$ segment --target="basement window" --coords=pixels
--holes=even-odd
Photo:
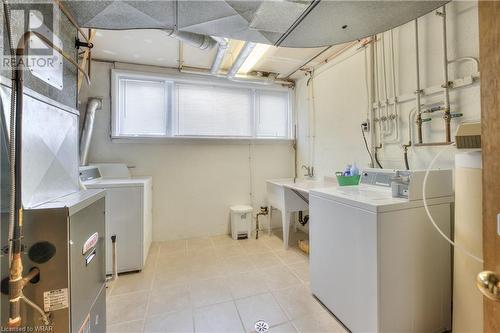
[[[138,79],[138,78],[123,77],[119,79],[117,84],[118,96],[116,100],[118,105],[115,116],[114,136],[149,136],[153,137],[164,136],[168,134],[168,126],[167,117],[170,106],[171,92],[172,83],[164,80],[156,80],[149,78]]]
[[[291,90],[287,88],[260,86],[212,78],[198,78],[191,76],[171,75],[165,76],[119,70],[112,70],[112,138],[170,138],[269,139],[291,139]]]

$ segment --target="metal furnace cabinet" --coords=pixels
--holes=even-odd
[[[25,295],[47,312],[51,313],[51,332],[59,333],[106,332],[105,241],[105,190],[86,190],[57,199],[25,211],[24,268],[24,275],[35,266],[40,269],[39,282],[29,283],[24,290]],[[40,327],[39,314],[24,305],[22,309],[23,326]]]

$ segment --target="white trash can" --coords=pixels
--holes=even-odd
[[[238,205],[230,207],[231,223],[231,230],[232,238],[236,240],[240,239],[251,238],[252,222],[252,215],[253,209],[251,206],[243,205]]]

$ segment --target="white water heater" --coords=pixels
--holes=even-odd
[[[457,154],[455,159],[455,242],[478,257],[482,257],[482,168],[480,151],[473,151]],[[453,323],[453,333],[483,332],[483,298],[475,283],[477,273],[484,269],[481,264],[460,251],[454,251]]]

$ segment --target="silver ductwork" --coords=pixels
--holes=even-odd
[[[181,1],[175,0],[153,1],[137,1],[105,0],[94,1],[82,0],[61,0],[81,28],[87,28],[120,30],[135,29],[156,29],[187,32],[208,36],[216,36],[286,47],[318,47],[344,43],[379,33],[401,25],[443,6],[450,0],[404,1],[391,0],[387,1],[374,0],[362,1],[319,1],[309,0],[267,1],[263,0],[243,1],[226,0],[214,1],[199,0]]]
[[[84,166],[88,164],[88,155],[94,127],[96,111],[102,108],[102,100],[98,98],[91,98],[88,100],[87,107],[84,122],[82,128],[82,132],[80,138],[80,165]]]
[[[211,74],[218,74],[229,45],[229,40],[226,38],[213,37],[218,43],[218,49],[215,57],[210,70]]]
[[[256,43],[250,42],[245,42],[245,44],[239,53],[237,57],[228,72],[227,75],[228,78],[231,79],[235,78],[237,73],[248,57],[256,46]]]
[[[198,48],[203,50],[210,49],[217,45],[217,41],[210,36],[189,32],[184,31],[168,30],[164,30],[168,35],[181,41]]]
[[[202,75],[212,76],[216,77],[225,78],[234,81],[254,84],[263,85],[273,85],[273,84],[286,86],[290,87],[295,85],[292,81],[278,79],[276,78],[276,74],[271,73],[267,76],[256,74],[258,75],[237,74],[232,78],[228,78],[226,71],[221,71],[217,74],[211,74],[210,70],[192,67],[184,66],[180,71],[187,74]]]

